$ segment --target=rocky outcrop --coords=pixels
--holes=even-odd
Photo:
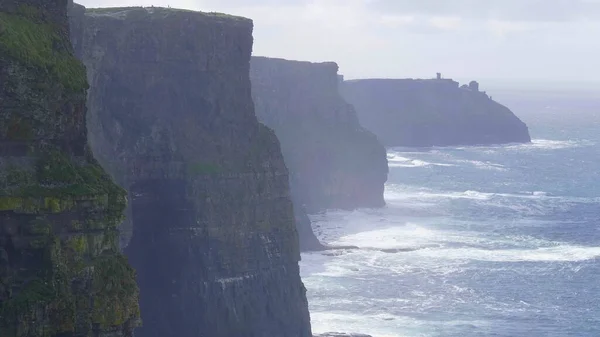
[[[384,205],[383,192],[388,170],[385,150],[374,135],[360,126],[353,108],[343,100],[338,91],[338,66],[334,63],[316,63],[292,61],[259,57],[253,57],[251,65],[252,92],[258,119],[274,130],[280,140],[286,164],[290,171],[290,184],[297,206],[305,207],[309,213],[331,208],[352,209],[362,207],[379,207]]]
[[[87,143],[85,123],[86,76],[84,66],[72,55],[67,17],[67,1],[25,0],[5,0],[0,3],[0,337],[67,337],[82,336],[121,337],[130,336],[139,319],[138,292],[134,272],[118,249],[118,226],[126,204],[125,191],[116,185],[93,158]]]
[[[355,106],[362,125],[376,134],[387,147],[400,146],[418,147],[439,146],[499,144],[504,143],[531,141],[527,126],[506,107],[496,102],[484,92],[480,92],[478,83],[474,81],[469,84],[459,87],[459,83],[448,79],[416,80],[408,79],[365,79],[365,80],[344,81],[341,91],[346,100]]]
[[[312,228],[311,221],[302,202],[292,195],[292,199],[294,207],[294,213],[296,229],[298,234],[299,240],[299,246],[300,250],[304,252],[311,251],[319,251],[326,250],[328,247],[322,244],[316,236]]]
[[[252,43],[252,22],[245,18],[160,8],[133,8],[85,10],[74,8],[71,27],[81,30],[73,35],[75,48],[87,67],[90,82],[88,127],[94,153],[115,178],[129,190],[132,200],[133,237],[125,250],[138,274],[141,311],[144,326],[136,331],[136,337],[170,336],[187,337],[211,336],[280,337],[305,337],[311,334],[305,289],[300,279],[298,262],[300,257],[288,181],[288,174],[275,133],[257,121],[252,103],[249,72]]]

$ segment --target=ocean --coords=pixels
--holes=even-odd
[[[312,216],[314,230],[323,242],[335,245],[355,245],[361,249],[302,254],[301,274],[307,289],[313,331],[317,333],[333,331],[371,334],[375,337],[424,336],[600,336],[600,171],[600,95],[596,93],[574,92],[520,92],[500,91],[494,93],[494,98],[512,109],[529,127],[533,142],[529,144],[421,149],[399,148],[388,149],[390,172],[385,194],[387,205],[384,209],[364,209],[353,211],[332,211]]]

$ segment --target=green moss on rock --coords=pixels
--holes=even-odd
[[[49,231],[49,227],[40,224],[38,234],[44,234],[30,241],[30,249],[39,250],[45,258],[45,268],[38,271],[38,278],[26,282],[24,288],[7,301],[0,302],[0,332],[7,332],[6,336],[33,337],[48,337],[68,333],[92,331],[92,327],[99,325],[101,329],[111,329],[125,324],[129,321],[139,319],[138,293],[134,272],[122,255],[106,254],[111,251],[105,249],[102,255],[94,257],[89,247],[95,244],[96,235],[77,234],[62,240]],[[105,244],[114,251],[117,246],[117,235],[104,236]],[[76,281],[91,284],[90,288],[72,285]],[[82,314],[86,317],[83,321],[75,317]]]
[[[218,174],[222,172],[222,169],[217,164],[211,163],[200,162],[196,162],[188,165],[188,174],[194,176],[203,175]]]
[[[94,271],[94,277],[92,283],[92,287],[94,294],[94,301],[92,315],[92,322],[106,328],[122,325],[131,317],[139,317],[139,310],[137,304],[137,285],[135,281],[135,272],[129,265],[123,256],[116,257],[101,257],[95,260],[93,265]]]
[[[17,9],[17,13],[27,18],[35,21],[43,19],[42,18],[42,12],[39,8],[29,5],[25,4],[21,4]]]
[[[61,37],[50,24],[31,20],[31,16],[36,14],[35,8],[28,6],[21,6],[21,15],[5,13],[0,13],[0,50],[25,64],[43,69],[63,84],[66,89],[77,90],[81,88],[87,88],[86,72],[84,67],[69,51],[68,41]],[[56,48],[58,44],[62,48]]]
[[[121,219],[121,211],[126,205],[126,191],[114,183],[111,179],[95,161],[78,163],[71,157],[57,149],[53,149],[39,155],[34,169],[24,169],[20,170],[12,168],[4,174],[0,174],[0,211],[12,210],[27,213],[34,213],[40,211],[59,213],[72,209],[78,202],[85,200],[94,204],[99,207],[105,207],[112,211],[113,220],[117,221]]]
[[[0,228],[0,249],[3,267],[0,273],[0,336],[12,337],[107,336],[129,337],[139,318],[138,295],[134,272],[118,250],[118,225],[122,219],[126,203],[126,192],[114,183],[91,155],[85,135],[85,90],[88,86],[84,67],[71,53],[66,12],[65,2],[40,2],[39,6],[26,5],[37,1],[10,0],[17,3],[16,11],[9,13],[0,5],[0,140],[0,146],[17,144],[21,150],[0,154],[0,210],[2,221]],[[64,17],[64,22],[49,22],[59,17]],[[99,280],[106,282],[102,287]]]
[[[52,227],[48,220],[44,218],[38,218],[34,220],[29,224],[28,233],[32,235],[41,236],[49,236],[52,232]]]
[[[23,204],[23,202],[22,198],[18,197],[8,196],[4,196],[6,197],[0,197],[0,211],[14,210],[17,209],[21,208]]]
[[[243,17],[217,12],[202,12],[191,10],[176,8],[154,7],[147,7],[134,6],[130,7],[121,7],[99,8],[90,8],[86,9],[86,14],[97,15],[106,15],[121,16],[128,19],[135,18],[141,18],[156,17],[158,18],[165,17],[172,14],[184,14],[188,13],[197,16],[201,15],[209,19],[221,19],[239,21],[249,21],[249,19]]]
[[[16,316],[37,306],[49,303],[54,298],[54,292],[52,286],[41,280],[33,280],[27,284],[21,292],[16,296],[2,303],[0,310],[0,314],[3,318],[7,317]]]

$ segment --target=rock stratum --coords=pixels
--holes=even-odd
[[[87,81],[84,67],[73,55],[69,37],[66,0],[3,0],[0,4],[0,337],[67,337],[82,336],[119,337],[130,336],[139,319],[138,294],[134,271],[119,251],[117,226],[122,220],[126,202],[126,192],[115,184],[94,159],[88,146],[85,122]]]
[[[136,337],[204,337],[227,336],[262,337],[308,337],[311,333],[305,289],[299,275],[299,249],[287,172],[274,131],[257,122],[252,101],[249,74],[253,23],[248,19],[213,13],[204,13],[158,8],[85,9],[77,5],[72,10],[73,43],[77,54],[85,63],[90,84],[88,126],[93,152],[100,162],[131,195],[130,223],[133,227],[131,239],[124,239],[125,250],[138,274],[141,313],[144,325],[136,331]]]
[[[500,144],[505,143],[525,143],[531,141],[527,126],[506,107],[496,102],[484,92],[480,92],[478,83],[474,81],[467,85],[459,86],[458,82],[446,79],[416,80],[410,79],[367,79],[361,80],[343,81],[341,93],[356,108],[361,124],[376,134],[386,147],[402,146],[415,147]]]
[[[328,209],[351,209],[363,207],[380,207],[385,205],[383,193],[388,171],[385,148],[379,143],[375,135],[360,126],[354,108],[339,95],[337,63],[312,63],[260,57],[253,57],[251,63],[252,92],[258,120],[274,130],[280,141],[286,164],[290,171],[290,184],[297,211],[310,213]],[[299,232],[307,235],[300,237],[301,245],[310,246],[310,228],[302,228],[307,221],[299,223]]]

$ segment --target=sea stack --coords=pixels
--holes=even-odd
[[[99,161],[129,192],[132,198],[131,223],[133,227],[131,240],[124,240],[125,250],[138,274],[143,327],[136,330],[136,337],[197,337],[201,336],[290,337],[309,337],[311,333],[305,289],[300,279],[298,262],[300,257],[287,171],[278,141],[273,131],[257,121],[252,101],[249,75],[253,22],[248,19],[221,14],[196,12],[162,8],[85,9],[77,6],[72,12],[73,41],[77,54],[85,63],[90,81],[88,126],[93,150]]]
[[[484,145],[510,143],[526,143],[531,141],[527,126],[506,107],[496,102],[484,92],[480,91],[478,82],[474,81],[460,87],[458,82],[443,78],[439,73],[437,78],[424,80],[414,79],[369,79],[344,81],[341,87],[341,91],[346,100],[355,106],[361,124],[376,134],[386,147],[404,146],[417,147],[471,145]]]
[[[85,122],[87,81],[84,67],[73,55],[69,37],[69,24],[67,18],[67,0],[3,0],[0,4],[0,336],[15,337],[104,336],[129,337],[139,321],[138,292],[134,272],[123,255],[119,253],[117,227],[122,220],[126,202],[126,192],[115,184],[94,159],[88,145]]]

